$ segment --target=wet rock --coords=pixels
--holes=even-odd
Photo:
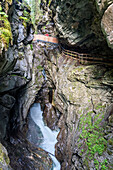
[[[0,97],[0,139],[4,139],[4,138],[6,135],[8,124],[10,116],[10,111],[14,105],[15,103],[15,98],[14,97],[7,94],[6,94]]]
[[[32,42],[32,41],[34,37],[34,35],[33,35],[35,31],[34,27],[32,26],[34,25],[30,25],[29,29],[28,30],[28,35],[26,39],[24,41],[25,46],[26,45]]]
[[[101,54],[106,55],[110,53],[112,54],[112,52],[108,46],[106,40],[106,36],[103,35],[101,25],[101,19],[104,12],[112,3],[112,1],[103,0],[101,1],[96,0],[96,4],[94,1],[76,1],[72,0],[69,2],[68,0],[64,1],[62,1],[58,0],[57,2],[53,2],[49,5],[43,9],[44,13],[44,15],[50,22],[50,19],[53,16],[55,26],[54,29],[55,34],[57,34],[59,38],[59,42],[63,44],[65,44],[65,46],[71,47],[76,50],[91,53]],[[42,24],[40,31],[41,29],[42,33],[46,33],[47,29],[43,29],[43,25]],[[51,17],[49,18],[49,12],[51,13]],[[48,24],[44,23],[45,27],[46,26]],[[104,46],[104,51],[102,47],[102,46]]]
[[[66,127],[62,127],[60,130],[60,134],[59,132],[57,139],[58,139],[58,142],[55,147],[56,149],[56,150],[55,154],[57,159],[62,163],[62,161],[65,165],[67,163],[63,161],[65,160],[63,160],[65,156],[66,153],[67,155],[66,150],[66,144],[67,132],[65,128]]]
[[[11,110],[12,108],[13,110],[15,122],[17,118],[19,121],[19,116],[22,117],[26,118],[27,113],[30,106],[35,99],[35,92],[34,92],[34,96],[29,97],[29,90],[30,88],[30,92],[36,91],[32,88],[34,81],[32,81],[31,82],[33,73],[32,74],[33,62],[33,52],[30,45],[28,43],[32,42],[34,30],[33,32],[33,26],[30,19],[30,9],[27,10],[28,6],[25,4],[20,4],[22,3],[16,1],[14,4],[9,6],[8,14],[8,18],[11,24],[12,35],[13,37],[13,42],[9,44],[9,47],[6,52],[4,49],[1,55],[0,68],[1,66],[0,73],[0,95],[3,96],[3,94],[7,94],[12,96],[12,99],[14,96],[15,103],[10,108],[10,102],[9,104],[4,100],[2,100],[1,108],[2,107],[3,108],[1,112],[1,117],[3,117],[5,122],[4,124],[5,126],[3,132],[4,130],[4,135],[3,135],[5,138],[6,128],[8,123]],[[18,100],[18,96],[20,96],[19,92],[20,93],[19,89],[23,87],[28,86],[27,85],[31,87],[26,87],[28,92],[25,95],[25,90],[24,88],[24,93],[22,92],[21,96],[24,94],[26,99],[26,102],[24,98],[22,103],[22,97],[21,98],[19,103]],[[23,42],[29,35],[29,34],[32,35],[30,39],[30,40],[27,41],[27,46],[24,45]],[[19,105],[16,106],[18,107],[14,106],[18,103],[20,106],[20,110],[16,108],[19,107]],[[24,8],[28,12],[26,17]],[[7,8],[5,7],[2,2],[3,8]],[[4,115],[6,115],[6,119],[5,121]],[[23,20],[23,18],[27,20],[29,21],[27,21]],[[14,111],[14,109],[15,108],[18,110]],[[8,97],[6,99],[9,101]],[[25,103],[25,108],[24,106]]]
[[[22,42],[25,38],[24,33],[24,26],[21,24],[18,25],[19,28],[18,29],[19,35],[17,41],[18,43]]]
[[[30,115],[28,118],[28,129],[27,133],[26,137],[27,135],[27,140],[34,145],[38,147],[43,141],[43,135],[40,129],[37,125],[36,123],[35,125],[35,123],[32,119]]]
[[[0,86],[0,92],[5,92],[13,89],[18,88],[21,86],[26,84],[26,81],[23,77],[22,79],[20,76],[11,75],[13,76],[8,75],[7,77],[1,79]]]
[[[11,48],[9,48],[7,52],[3,52],[2,56],[1,54],[0,67],[0,76],[1,76],[7,73],[7,72],[12,70],[16,62],[16,59],[17,57],[13,55],[13,49]]]
[[[58,35],[61,40],[61,42],[73,46],[77,49],[81,48],[81,50],[89,50],[93,52],[97,50],[97,43],[100,48],[101,46],[102,41],[104,41],[104,38],[101,31],[101,28],[98,23],[100,22],[99,20],[98,12],[96,11],[96,7],[93,2],[89,1],[76,1],[71,0],[70,2],[66,1],[59,1],[55,13],[56,14],[54,19],[57,30],[59,34],[60,35]],[[97,23],[98,25],[98,36],[96,32],[97,30]],[[65,43],[64,41],[65,38]],[[95,43],[96,41],[96,45]]]
[[[32,73],[33,61],[33,52],[31,50],[30,45],[26,45],[28,46],[24,47],[24,51],[20,51],[18,54],[18,59],[13,70],[12,75],[14,71],[14,73],[15,75],[17,71],[20,71],[20,76],[25,78],[25,79],[29,81],[32,77]]]
[[[7,127],[9,120],[10,113],[10,109],[8,109],[8,108],[1,105],[0,106],[0,111],[1,109],[0,114],[0,139],[2,139],[6,137]]]
[[[49,155],[44,150],[34,146],[28,142],[23,134],[19,133],[16,137],[11,137],[11,143],[9,142],[5,143],[5,145],[8,151],[10,160],[11,167],[14,169],[21,169],[19,170],[26,169],[32,170],[39,169],[43,170],[47,169],[48,170],[52,168],[52,161]]]
[[[53,97],[54,104],[57,110],[58,110],[62,113],[58,123],[59,129],[60,127],[60,132],[58,136],[58,142],[56,145],[56,158],[60,161],[62,169],[85,169],[89,168],[90,169],[94,169],[99,163],[99,169],[102,166],[108,167],[108,169],[112,167],[111,161],[112,159],[112,148],[110,153],[111,143],[109,146],[108,142],[112,136],[112,114],[110,114],[108,122],[103,121],[103,127],[101,123],[106,115],[107,108],[111,108],[110,105],[112,106],[112,69],[101,65],[76,66],[76,61],[71,58],[62,56],[58,53],[56,54],[49,50],[49,55],[51,55],[51,60],[49,57],[46,67],[47,79],[49,76],[49,81],[53,84],[55,84],[55,89]],[[101,145],[101,149],[95,149],[96,147],[99,148]],[[57,63],[55,62],[57,57]],[[91,146],[92,149],[90,149],[90,144]],[[107,157],[109,153],[109,158]]]
[[[19,130],[22,130],[26,122],[26,118],[28,113],[29,108],[34,101],[36,96],[37,91],[41,88],[44,78],[42,74],[43,67],[40,68],[40,64],[44,65],[44,57],[41,56],[43,52],[37,53],[36,58],[35,55],[33,61],[33,45],[29,45],[33,39],[34,29],[30,17],[30,8],[26,4],[16,1],[10,8],[8,13],[9,17],[8,18],[11,23],[13,38],[13,44],[9,47],[9,51],[3,53],[1,57],[2,59],[0,63],[1,67],[0,82],[0,118],[1,116],[0,125],[0,139],[4,140],[5,139],[10,136],[10,142],[4,142],[8,149],[9,154],[11,159],[11,164],[14,169],[32,169],[30,170],[37,169],[48,170],[52,168],[52,162],[50,158],[46,152],[41,149],[28,146],[29,145],[23,136],[19,136],[15,137],[15,136]],[[35,130],[39,132],[39,128]],[[28,12],[26,17],[26,12]],[[34,140],[37,141],[37,138]]]
[[[57,121],[58,123],[58,118],[56,113],[56,109],[53,107],[51,103],[46,103],[45,106],[44,110],[43,115],[48,127],[53,130],[56,129]]]
[[[15,98],[14,97],[7,94],[6,94],[1,97],[0,98],[0,104],[5,106],[6,107],[10,109],[11,108],[12,108],[15,102]]]

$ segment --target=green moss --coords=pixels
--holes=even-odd
[[[3,154],[1,154],[0,157],[0,162],[3,163],[4,161]]]
[[[10,161],[7,155],[4,153],[3,156],[5,161],[8,166],[10,162]]]
[[[42,78],[44,76],[40,75],[39,78]]]
[[[5,152],[4,148],[0,142],[0,163],[4,164],[5,161],[8,166],[10,162],[10,161],[8,157]]]
[[[84,67],[80,66],[82,67],[78,67],[71,72],[74,73],[75,73],[83,71]]]
[[[107,147],[107,142],[105,138],[104,140],[104,137],[103,128],[99,126],[99,125],[103,118],[103,115],[100,113],[96,115],[94,119],[94,123],[92,123],[92,111],[91,111],[86,114],[87,115],[83,115],[80,117],[79,128],[80,130],[81,128],[81,134],[79,135],[79,139],[76,141],[79,142],[80,140],[84,140],[85,142],[85,147],[87,148],[86,157],[89,160],[94,160],[95,168],[98,169],[100,164],[103,162],[97,162],[99,161],[95,160],[94,159],[95,154],[98,154],[100,157],[106,149]],[[84,148],[83,150],[82,146],[80,142],[78,145],[78,148],[81,148],[81,153],[83,154],[84,152]],[[107,168],[105,163],[101,165],[101,168],[105,168],[105,167]],[[99,105],[97,106],[101,106],[103,105]],[[110,141],[109,141],[109,142],[113,143]]]
[[[83,164],[85,164],[88,170],[90,169],[88,161],[88,159],[85,159],[83,162]]]
[[[2,11],[2,8],[0,8],[0,47],[3,48],[7,49],[9,47],[9,43],[12,42],[12,36],[11,27],[9,22],[7,18],[8,17],[6,13]]]
[[[40,64],[38,67],[37,65],[37,69],[41,70],[42,72],[43,68]]]
[[[81,114],[82,112],[82,110],[79,110],[78,113]]]
[[[96,170],[100,169],[99,168],[99,164],[98,160],[94,159],[94,162]]]
[[[18,18],[22,21],[23,26],[24,26],[26,29],[27,25],[32,24],[31,20],[31,16],[30,13],[31,9],[29,5],[28,6],[27,2],[23,1],[23,4],[22,2],[21,6],[23,10],[23,15]],[[17,0],[18,4],[20,2]],[[30,12],[27,11],[28,9],[29,11]]]
[[[22,20],[22,23],[25,28],[27,27],[27,23],[31,22],[30,21],[30,18],[25,16],[20,16],[19,19]]]
[[[112,145],[113,147],[113,138],[108,140],[109,145]]]
[[[33,49],[33,44],[30,44],[30,47],[32,51]]]
[[[23,21],[29,22],[29,19],[26,17],[20,16],[19,19],[21,20],[25,20]]]
[[[102,105],[102,103],[101,103],[97,104],[97,105],[95,109],[97,110],[101,108],[105,108],[105,105]]]

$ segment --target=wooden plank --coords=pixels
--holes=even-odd
[[[33,41],[38,41],[49,42],[53,43],[58,44],[58,39],[54,37],[44,35],[40,34],[35,34],[34,37]]]

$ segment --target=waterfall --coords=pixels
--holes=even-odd
[[[41,140],[41,141],[38,147],[39,147],[50,153],[50,155],[53,161],[53,170],[60,170],[60,164],[56,158],[55,157],[55,145],[57,142],[57,138],[56,140],[59,131],[53,130],[53,131],[48,127],[44,124],[43,119],[41,108],[40,103],[34,103],[30,110],[30,116],[32,119],[40,129],[41,132],[43,136],[43,140]]]

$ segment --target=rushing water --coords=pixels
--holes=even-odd
[[[51,157],[53,161],[53,170],[60,170],[60,164],[57,159],[56,159],[54,155],[55,155],[55,145],[57,141],[57,138],[56,140],[58,133],[59,132],[54,130],[53,132],[49,127],[48,127],[44,124],[43,119],[42,113],[44,112],[41,111],[41,107],[39,103],[33,103],[35,104],[31,107],[30,112],[30,116],[32,119],[37,125],[40,129],[40,132],[41,130],[43,136],[43,140],[41,140],[39,147],[40,147],[46,151],[49,152]]]

